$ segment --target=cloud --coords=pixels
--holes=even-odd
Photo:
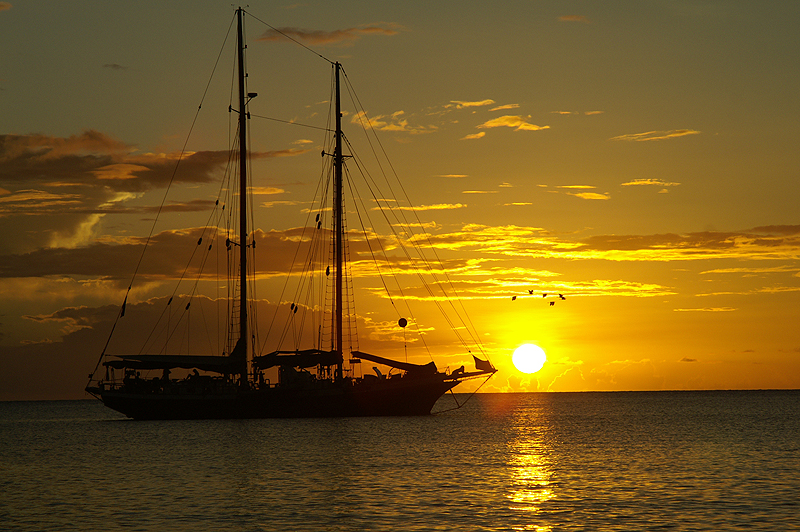
[[[663,140],[690,135],[700,134],[700,131],[685,129],[679,129],[681,130],[659,131],[652,131],[634,134],[626,134],[611,138],[610,140],[619,141],[634,141],[639,142],[646,141]]]
[[[577,22],[590,23],[589,19],[582,15],[563,15],[558,17],[558,20],[564,22]]]
[[[280,188],[274,187],[250,187],[251,193],[258,195],[269,195],[280,194],[285,193],[285,190]]]
[[[418,211],[441,210],[447,210],[458,209],[467,207],[466,204],[457,203],[455,204],[435,204],[431,205],[409,206],[400,206],[394,207],[394,209],[408,211]],[[370,210],[382,210],[382,207],[374,207]]]
[[[511,109],[519,108],[519,104],[507,104],[499,106],[489,109],[489,111],[495,111]]]
[[[752,231],[758,233],[776,234],[791,235],[800,235],[800,225],[773,225],[771,226],[761,226],[753,228]]]
[[[647,235],[598,235],[587,238],[574,251],[583,256],[599,253],[608,260],[645,260],[652,261],[729,259],[742,260],[765,260],[780,257],[784,260],[800,260],[800,234],[781,235],[764,235],[751,231],[717,232],[712,231],[681,234],[670,233]]]
[[[450,102],[455,106],[456,109],[461,109],[475,107],[480,107],[494,104],[496,101],[489,99],[478,101],[456,101],[454,100]],[[445,106],[446,108],[451,106]]]
[[[460,140],[472,140],[479,139],[485,136],[487,134],[484,132],[477,132],[479,133],[469,134],[461,138]]]
[[[593,189],[597,188],[595,186],[585,185],[565,185],[561,186],[557,186],[557,188],[568,189]]]
[[[466,190],[461,192],[464,194],[494,194],[498,192],[499,191],[493,191],[473,190]]]
[[[597,115],[602,114],[605,112],[603,111],[586,111],[584,114],[587,116]]]
[[[736,311],[736,308],[728,307],[706,307],[702,308],[677,308],[673,310],[677,312],[729,312]]]
[[[697,359],[693,358],[683,357],[684,358],[680,359],[680,362],[689,362],[687,363],[697,362]]]
[[[405,111],[397,111],[389,115],[379,115],[372,117],[368,117],[366,112],[362,111],[355,114],[351,117],[351,123],[367,128],[371,128],[380,131],[401,132],[414,134],[427,133],[437,130],[436,126],[417,126],[411,125],[405,116]]]
[[[89,130],[65,138],[40,135],[0,135],[0,200],[0,230],[5,236],[0,243],[0,254],[35,250],[42,247],[75,246],[89,244],[104,215],[117,213],[152,212],[157,209],[148,206],[124,207],[125,202],[140,197],[150,190],[166,187],[170,183],[204,184],[213,180],[223,171],[229,159],[228,151],[210,151],[188,152],[181,157],[179,153],[140,153],[135,147],[97,131]],[[253,158],[285,157],[307,153],[303,148],[254,153]],[[206,204],[195,202],[166,205],[169,210],[186,212],[198,209]],[[23,232],[14,229],[24,222],[29,231]]]
[[[316,45],[325,45],[340,44],[349,45],[365,36],[380,35],[393,36],[399,33],[399,25],[381,23],[370,25],[329,31],[317,30],[308,30],[299,28],[287,27],[268,30],[256,40],[270,42],[283,41],[288,37],[295,40]]]
[[[519,116],[506,115],[490,120],[476,127],[479,128],[487,128],[506,127],[515,128],[515,131],[536,131],[545,129],[549,129],[549,126],[540,126],[529,123],[526,118]]]
[[[5,11],[11,9],[12,5],[12,4],[8,2],[3,1],[1,2],[0,3],[0,12]]]
[[[606,193],[602,194],[589,192],[585,192],[583,193],[566,193],[568,194],[582,199],[591,200],[606,200],[610,199],[610,195]]]
[[[465,178],[469,176],[466,174],[440,174],[435,176],[433,177],[457,178]]]
[[[103,65],[103,68],[105,68],[113,70],[125,70],[128,68],[126,67],[116,63],[108,63]]]
[[[674,182],[668,182],[656,179],[635,179],[635,180],[627,182],[621,184],[621,186],[647,186],[652,185],[664,187],[669,187],[678,186],[682,183]]]

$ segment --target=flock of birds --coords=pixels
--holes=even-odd
[[[559,299],[563,300],[567,299],[561,294],[557,294],[557,295]],[[557,301],[550,301],[549,304],[550,306],[554,306],[556,302]],[[528,290],[528,295],[533,295],[534,291],[535,290]],[[548,294],[546,292],[542,294],[542,298],[547,298]],[[511,299],[514,301],[518,298],[515,294]]]

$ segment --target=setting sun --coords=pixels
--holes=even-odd
[[[546,356],[544,350],[538,346],[533,344],[523,344],[516,349],[512,356],[512,361],[515,367],[521,372],[530,374],[539,371],[543,366],[546,361]]]

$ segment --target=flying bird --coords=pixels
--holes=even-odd
[[[530,289],[528,291],[529,294],[533,294],[534,290]]]
[[[559,298],[562,300],[565,300],[565,297],[563,295],[559,294]]]
[[[516,300],[517,296],[512,296],[512,301]]]
[[[555,305],[555,301],[551,301],[550,304],[550,306],[554,306]]]
[[[542,296],[544,298],[546,298],[547,294],[548,293],[543,293]]]

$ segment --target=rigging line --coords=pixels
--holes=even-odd
[[[325,131],[332,132],[333,130],[324,127],[305,124],[297,122],[293,122],[288,120],[279,119],[265,116],[254,114],[251,113],[250,117],[263,119],[282,123],[319,130]]]
[[[444,277],[458,300],[463,313],[459,313],[446,293],[437,280],[436,281],[448,301],[465,327],[474,344],[478,347],[482,354],[486,355],[476,329],[464,306],[463,301],[458,296],[458,292],[444,267],[442,262],[431,242],[429,233],[424,228],[418,216],[414,210],[414,216],[419,224],[421,230],[429,244],[432,252],[442,269]],[[354,89],[346,73],[342,67],[342,72],[344,72],[345,84],[352,99],[354,104],[364,112],[358,115],[362,125],[366,132],[368,129],[373,131],[373,135],[385,158],[409,205],[413,205],[410,200],[406,191],[398,177],[396,171],[372,125]],[[374,154],[374,149],[368,135],[366,136]],[[379,167],[386,178],[382,165],[378,162]],[[410,225],[406,220],[410,233],[414,233]],[[368,128],[363,126],[365,117],[369,128]],[[392,188],[387,179],[387,184],[392,191]],[[405,214],[402,215],[405,220]],[[432,274],[434,279],[437,278]],[[421,251],[421,255],[424,256]]]
[[[319,213],[324,212],[324,207],[326,203],[327,193],[327,189],[329,185],[329,177],[326,181],[326,165],[323,163],[314,196],[301,234],[300,243],[305,236],[307,226],[314,208],[314,204],[319,197]],[[278,314],[280,308],[280,304],[287,290],[292,271],[299,252],[300,245],[299,242],[294,257],[290,265],[290,269],[289,273],[286,277],[281,293],[276,304],[276,309],[266,333],[264,341],[261,348],[262,353],[266,346],[267,339],[271,337],[271,332],[275,324]],[[331,122],[331,114],[330,110],[333,104],[333,98],[329,96],[329,109],[327,121],[328,127],[323,130],[327,133],[331,132],[330,128]],[[284,333],[280,336],[278,344],[275,348],[280,348],[288,331],[284,327]],[[322,144],[326,147],[331,142],[331,138],[326,134],[327,140]],[[332,96],[334,89],[333,74],[331,80],[330,91]],[[314,230],[316,233],[316,225]]]
[[[387,285],[371,244],[366,227],[361,216],[361,212],[357,207],[355,211],[364,234],[365,241],[368,247],[377,271],[387,296],[398,316],[402,317],[394,302],[390,291]],[[380,240],[380,236],[373,229],[372,233],[375,237],[378,246],[389,264],[392,268],[385,250]],[[362,208],[370,226],[374,228],[374,225],[369,217],[368,210],[364,204],[363,198],[359,197]],[[352,184],[348,181],[351,190],[351,194],[353,193]]]
[[[467,343],[452,320],[450,316],[445,310],[431,289],[430,284],[426,282],[422,273],[416,265],[417,262],[412,256],[394,226],[388,218],[387,214],[387,210],[391,210],[387,203],[387,209],[380,208],[380,203],[372,191],[374,200],[375,199],[398,244],[408,260],[414,272],[419,278],[428,294],[458,339],[468,351]],[[446,299],[449,299],[436,278],[434,270],[427,260],[418,244],[409,239],[412,246],[419,254],[420,258],[419,262],[423,263],[434,280]],[[401,287],[398,284],[398,288],[409,312],[413,315]],[[407,220],[406,225],[409,232],[413,233],[408,226]],[[377,183],[372,180],[373,184],[377,187]],[[399,220],[397,225],[402,225]],[[360,164],[356,158],[356,164]],[[362,175],[368,176],[368,172]]]
[[[178,292],[181,284],[188,271],[199,246],[199,242],[194,248],[187,263],[170,296],[170,302],[174,299]],[[145,340],[139,352],[140,355],[147,350],[150,340],[153,336],[158,324],[169,306],[169,302],[164,308],[156,323],[156,327],[153,328]],[[211,213],[201,234],[201,238],[205,237],[210,221],[213,219],[218,206],[215,206]],[[188,297],[191,300],[193,296],[191,295],[196,289],[199,280],[199,276],[205,264],[204,259],[201,264],[201,268],[192,291]],[[232,161],[231,156],[231,152],[229,152],[228,164],[226,170],[227,176]]]
[[[351,351],[353,350],[353,338],[355,338],[356,350],[358,350],[358,339],[357,318],[355,304],[355,289],[353,275],[353,265],[350,252],[350,240],[347,236],[348,229],[346,221],[346,206],[344,203],[344,194],[342,194],[342,220],[344,252],[343,267],[345,290],[347,295],[348,325],[349,342]],[[349,169],[343,163],[343,180],[347,182],[348,187],[354,200],[356,198]],[[356,212],[358,212],[357,207],[356,203]]]
[[[365,179],[366,184],[372,195],[391,231],[409,262],[413,272],[419,277],[423,285],[429,293],[440,311],[442,311],[441,307],[435,299],[428,286],[415,264],[415,260],[411,256],[408,250],[403,243],[400,237],[389,220],[385,209],[380,208],[380,203],[372,187],[369,186],[370,180]],[[387,262],[397,285],[397,289],[410,317],[416,322],[416,319],[402,287],[399,282],[398,276],[395,272],[391,262],[387,260]],[[361,163],[359,158],[354,156],[354,161],[361,171],[363,176],[366,178],[369,174]],[[418,328],[417,330],[423,345],[431,358],[432,360],[432,354]],[[443,315],[453,329],[455,330],[446,314],[442,312]],[[386,253],[379,239],[378,240],[379,244],[386,255]],[[456,331],[456,336],[463,342]],[[345,139],[349,146],[352,148],[347,139]],[[368,213],[366,218],[370,219]],[[378,185],[372,180],[373,184]]]
[[[133,273],[123,304],[123,308],[127,300],[127,296],[136,277],[144,257],[145,252],[151,239],[167,198],[170,188],[174,181],[179,166],[184,157],[187,145],[197,121],[203,103],[208,93],[209,88],[216,71],[223,51],[230,35],[235,17],[232,17],[221,48],[213,67],[196,112],[191,124],[190,128],[171,176],[147,238]],[[124,314],[123,309],[118,313],[108,339],[100,355],[94,371],[89,381],[90,382],[104,357],[117,323]]]
[[[291,263],[283,288],[276,304],[276,310],[273,316],[262,346],[262,351],[265,349],[267,340],[270,336],[271,331],[275,323],[280,306],[288,287],[289,280],[291,279],[300,250],[300,244],[304,241],[313,210],[313,201],[312,208],[308,211],[306,220],[303,226],[298,245]],[[324,169],[318,181],[317,188],[315,192],[315,202],[323,186],[325,174]],[[288,331],[284,328],[284,333],[281,337],[277,349],[282,344]],[[314,229],[316,232],[316,225]]]
[[[463,403],[459,404],[455,397],[454,393],[452,391],[452,387],[450,390],[451,394],[456,402],[458,406],[435,412],[432,412],[432,415],[436,415],[455,410],[459,409],[465,405],[488,381],[495,374],[490,374],[478,388],[473,391],[464,401]]]
[[[334,62],[302,43],[278,29],[248,12],[243,10],[245,13],[257,21],[260,22],[274,31],[279,34],[298,45],[316,55],[322,59],[334,65]]]

